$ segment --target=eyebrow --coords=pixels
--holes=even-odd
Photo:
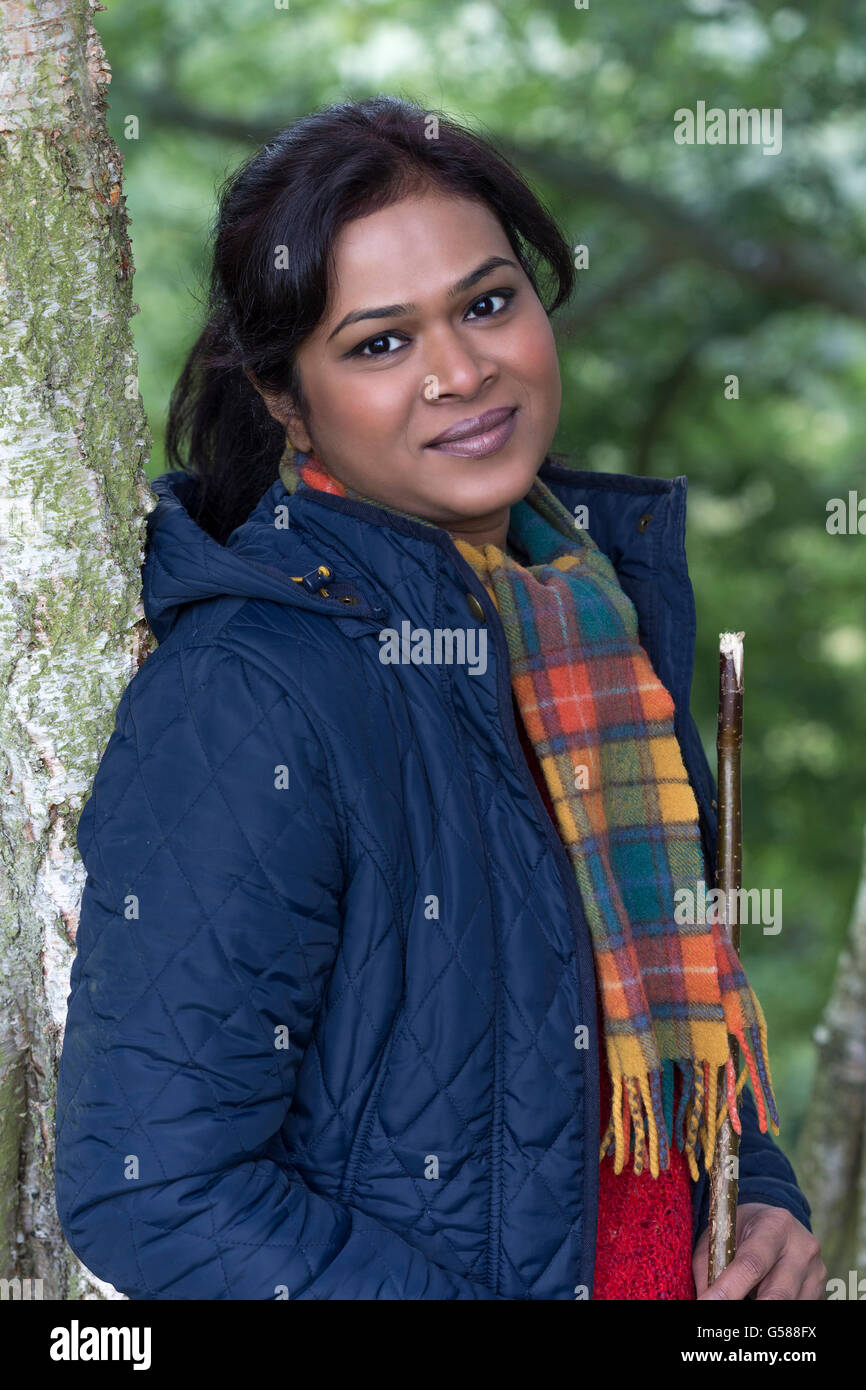
[[[417,305],[413,303],[407,303],[360,309],[353,311],[346,315],[328,336],[328,342],[346,326],[365,319],[377,319],[404,316],[416,311]],[[453,298],[470,288],[497,267],[507,267],[521,269],[514,260],[498,256],[492,256],[453,285],[448,292],[448,297]]]

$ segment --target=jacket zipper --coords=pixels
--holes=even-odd
[[[595,972],[590,933],[574,872],[563,844],[554,827],[521,747],[516,727],[510,679],[510,661],[504,629],[498,613],[488,611],[489,595],[455,546],[454,555],[457,565],[482,607],[486,621],[493,632],[497,653],[497,701],[501,726],[515,766],[529,796],[558,865],[574,934],[578,963],[582,1016],[579,1022],[587,1024],[590,1038],[597,1038],[597,1012],[595,990]],[[593,1140],[590,1152],[584,1154],[583,1249],[576,1289],[585,1289],[584,1297],[591,1300],[594,1275],[598,1214],[599,1166],[597,1146]],[[591,1047],[586,1050],[584,1109],[585,1134],[598,1135],[600,1131],[599,1058],[596,1050]],[[495,1292],[499,1292],[497,1275]]]

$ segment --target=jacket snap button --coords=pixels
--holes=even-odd
[[[472,616],[481,621],[485,621],[485,614],[482,605],[474,594],[468,592],[467,597],[468,606]]]
[[[637,528],[641,533],[645,531],[649,525],[652,519],[652,513],[645,513],[638,519]]]

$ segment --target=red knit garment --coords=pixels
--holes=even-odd
[[[670,1144],[670,1167],[653,1179],[647,1167],[641,1175],[635,1175],[631,1160],[619,1175],[615,1173],[613,1154],[609,1149],[600,1165],[598,1224],[593,1300],[695,1300],[696,1293],[692,1271],[693,1222],[691,1200],[691,1180],[686,1157],[676,1145]],[[598,1021],[600,1128],[594,1150],[587,1158],[596,1161],[603,1131],[606,1127],[611,1105],[611,1084],[603,1038],[603,1015],[596,981]],[[514,710],[519,736],[529,766],[557,833],[558,828],[550,796],[534,749],[528,737],[515,699]],[[678,1073],[674,1093],[674,1114],[679,1098]]]

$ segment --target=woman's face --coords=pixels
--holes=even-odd
[[[424,191],[346,225],[335,242],[335,276],[325,317],[302,345],[297,361],[309,408],[309,434],[298,415],[269,406],[286,424],[291,442],[306,452],[313,448],[327,470],[352,489],[460,533],[480,544],[495,538],[504,545],[509,506],[525,496],[554,438],[561,404],[561,382],[553,334],[544,309],[495,216],[483,204],[437,191]],[[445,430],[491,411],[512,412],[506,422],[460,443],[432,444]]]

